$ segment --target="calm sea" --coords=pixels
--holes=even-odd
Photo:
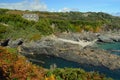
[[[69,61],[66,60],[58,57],[45,55],[37,55],[32,58],[33,60],[32,61],[33,63],[44,67],[45,68],[50,68],[50,65],[56,64],[57,66],[57,67],[61,68],[68,67],[77,68],[81,68],[85,70],[86,71],[96,71],[100,73],[100,74],[104,74],[108,77],[111,77],[115,80],[120,80],[120,70],[110,70],[104,67],[96,66],[98,67],[95,66],[83,64],[79,64],[75,62]],[[110,51],[111,54],[115,54],[119,56],[120,56],[120,52],[118,50],[120,50],[120,43],[116,42],[118,43],[106,43],[98,44],[97,46],[102,49],[106,49],[106,50]],[[117,52],[111,51],[114,50],[116,51],[117,50]]]
[[[113,43],[102,43],[97,45],[98,47],[99,48],[104,49],[108,51],[113,54],[115,54],[119,56],[120,56],[120,42],[117,42]]]

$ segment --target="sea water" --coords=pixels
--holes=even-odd
[[[104,49],[108,51],[113,54],[120,56],[120,42],[115,42],[113,43],[100,43],[96,46],[99,48]]]
[[[55,65],[59,68],[69,67],[70,68],[81,68],[85,70],[86,71],[96,71],[100,73],[100,74],[104,74],[108,77],[110,77],[114,79],[115,80],[120,80],[120,70],[110,70],[107,68],[99,66],[88,65],[86,64],[81,64],[74,62],[63,59],[58,57],[46,55],[38,55],[40,54],[36,55],[32,58],[38,60],[36,61],[32,61],[33,63],[44,67],[45,68],[50,68],[50,65],[57,64]],[[119,56],[120,56],[120,52],[111,52],[111,50],[120,50],[120,43],[116,42],[118,43],[106,43],[98,44],[97,47],[103,49],[110,51],[111,54],[115,54]]]

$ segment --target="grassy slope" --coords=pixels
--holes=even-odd
[[[59,33],[64,32],[81,32],[82,30],[95,32],[99,32],[105,30],[112,30],[114,29],[119,30],[120,28],[120,19],[119,17],[115,17],[105,13],[99,12],[98,13],[92,12],[83,13],[79,12],[69,12],[64,13],[52,12],[54,13],[48,12],[38,12],[24,11],[14,10],[0,9],[0,38],[2,39],[11,38],[15,39],[22,38],[29,40],[35,40],[40,39],[41,36],[46,35]],[[37,22],[31,21],[25,20],[27,19],[22,18],[22,14],[24,13],[35,13],[39,15],[40,20]],[[54,28],[51,27],[53,24]]]
[[[23,38],[27,40],[36,40],[40,39],[40,37],[44,35],[48,35],[54,33],[54,34],[57,33],[67,31],[76,32],[80,32],[83,30],[89,31],[98,32],[101,30],[113,29],[119,29],[120,24],[119,23],[120,19],[116,17],[114,17],[108,14],[102,13],[90,13],[92,12],[84,13],[77,12],[63,13],[58,13],[42,12],[38,12],[22,11],[14,10],[0,9],[0,40],[8,38],[18,39],[19,38]],[[48,70],[46,71],[45,69],[32,64],[33,63],[28,62],[26,58],[22,56],[17,53],[16,49],[4,48],[0,47],[0,80],[2,79],[7,80],[45,80],[43,79],[48,80],[112,80],[105,77],[94,72],[93,73],[87,72],[81,69],[66,68],[62,69]],[[40,19],[38,22],[30,21],[27,20],[22,18],[22,14],[25,13],[35,13],[39,15]],[[54,29],[50,27],[53,23],[55,27]],[[103,28],[103,25],[107,25],[105,26]]]

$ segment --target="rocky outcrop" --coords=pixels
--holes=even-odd
[[[10,39],[6,39],[6,40],[0,42],[0,46],[8,46],[8,42],[9,44]]]
[[[97,42],[109,43],[116,42],[120,42],[120,32],[105,32],[97,33],[87,32],[84,32],[80,33],[65,33],[57,35],[57,36],[61,38],[68,39],[72,40],[77,41],[81,40],[92,41],[96,39],[99,41]]]
[[[100,33],[100,36],[98,36],[98,39],[102,41],[103,42],[120,42],[120,31],[110,31],[106,32]]]
[[[110,43],[114,42],[111,38],[111,37],[104,35],[100,35],[98,38],[98,42]]]
[[[111,54],[108,52],[104,50],[102,50],[95,48],[89,46],[88,44],[95,40],[96,38],[97,42],[113,42],[120,41],[120,33],[110,33],[112,32],[106,33],[95,33],[85,32],[80,34],[78,33],[65,33],[57,35],[56,36],[58,37],[53,36],[49,36],[35,42],[33,41],[34,42],[23,43],[23,41],[22,39],[12,40],[12,39],[5,41],[1,42],[2,47],[3,46],[18,47],[20,44],[21,46],[19,48],[19,52],[21,52],[21,54],[28,55],[43,54],[55,56],[63,58],[67,60],[74,61],[79,63],[88,64],[96,66],[102,66],[106,67],[110,69],[120,69],[120,56],[115,55]],[[84,40],[83,42],[81,41]]]
[[[57,35],[57,37],[71,40],[77,41],[81,40],[92,41],[98,38],[99,34],[99,33],[85,32],[81,32],[83,33],[64,33]]]
[[[120,34],[112,34],[108,33],[110,34],[102,34],[99,36],[98,37],[98,41],[100,42],[109,43],[116,42],[120,42]]]
[[[22,45],[23,41],[23,39],[22,38],[18,38],[20,39],[12,40],[12,39],[9,41],[8,46],[12,47],[16,47],[20,45]]]
[[[23,41],[24,40],[20,38],[20,39],[13,40],[11,39],[7,39],[3,41],[0,42],[0,46],[5,46],[3,47],[7,46],[12,47],[10,48],[17,47],[20,45],[22,45]]]
[[[67,60],[68,60],[80,63],[93,65],[96,66],[103,66],[110,69],[120,69],[120,56],[115,55],[111,54],[106,51],[95,48],[89,47],[83,47],[77,44],[73,44],[68,42],[60,41],[57,39],[52,38],[50,37],[46,37],[48,38],[44,38],[39,41],[35,42],[25,43],[21,46],[21,54],[26,55],[30,55],[43,54],[55,56],[63,58]]]

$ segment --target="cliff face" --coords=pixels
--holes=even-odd
[[[95,43],[95,42],[97,38],[97,42],[115,42],[120,41],[120,32],[116,32],[112,33],[113,32],[99,33],[93,33],[86,32],[82,33],[70,33],[62,34],[54,36],[54,35],[46,37],[36,41],[28,42],[23,41],[25,40],[20,39],[14,40],[14,41],[10,39],[5,46],[13,47],[18,47],[19,52],[21,52],[21,54],[28,55],[43,54],[55,56],[63,58],[67,60],[78,62],[78,63],[89,64],[96,66],[102,66],[106,67],[110,69],[120,69],[120,56],[115,55],[111,54],[108,52],[104,50],[101,50],[96,48],[90,47],[91,45]],[[1,43],[0,41],[0,45],[3,46],[2,44],[6,44],[6,41],[2,41]],[[17,46],[21,45],[20,46],[20,47]]]
[[[20,48],[21,49],[20,52],[25,55],[30,55],[43,54],[55,56],[63,58],[67,60],[68,60],[80,63],[93,65],[96,66],[103,66],[110,69],[120,69],[120,57],[116,55],[111,54],[106,51],[95,48],[93,48],[89,46],[83,47],[79,44],[76,44],[64,41],[60,41],[58,38],[48,37],[46,38],[40,40],[40,41],[28,43],[24,43]]]

